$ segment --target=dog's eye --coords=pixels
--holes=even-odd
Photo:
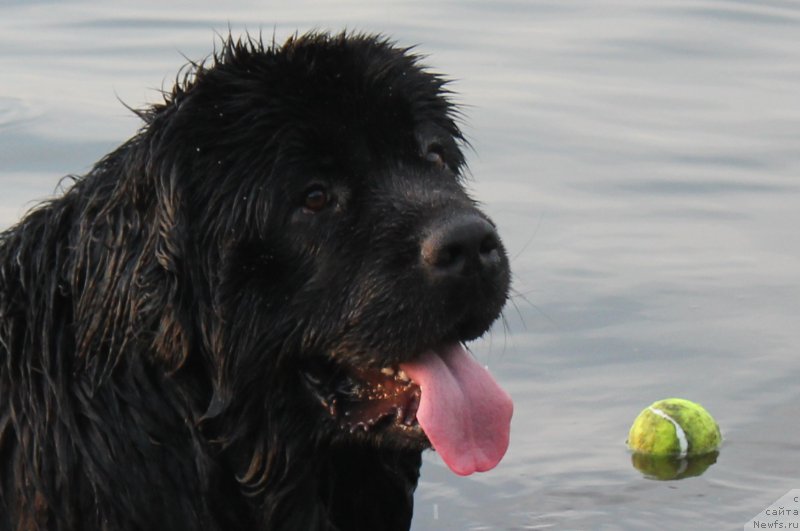
[[[306,193],[304,201],[304,206],[308,211],[315,212],[321,211],[329,202],[329,197],[327,191],[323,188],[319,186],[316,186],[309,189]]]
[[[434,145],[429,146],[424,156],[425,160],[430,163],[434,165],[438,169],[443,169],[445,166],[445,164],[442,147],[437,144],[432,144]]]

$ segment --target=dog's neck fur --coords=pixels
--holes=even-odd
[[[303,466],[304,470],[299,474],[289,471],[286,477],[288,491],[272,490],[263,498],[253,498],[260,524],[266,529],[285,530],[305,529],[357,530],[407,530],[410,526],[413,507],[413,493],[418,481],[421,452],[384,450],[372,448],[340,448],[333,448],[314,456]]]
[[[284,429],[289,423],[264,416],[259,424],[252,424],[253,414],[238,415],[235,408],[200,426],[202,431],[207,433],[206,440],[227,442],[216,458],[227,471],[226,475],[235,482],[237,493],[247,504],[246,512],[253,516],[246,525],[273,530],[317,529],[324,530],[407,530],[410,526],[413,507],[413,494],[418,482],[421,463],[421,450],[378,447],[373,444],[338,443],[317,439],[314,434]],[[275,425],[284,427],[282,431],[270,428]]]
[[[410,527],[413,505],[413,493],[417,484],[422,452],[412,450],[404,451],[379,450],[348,447],[332,450],[329,460],[330,467],[327,481],[330,497],[330,513],[333,521],[339,529],[369,529],[406,530]]]

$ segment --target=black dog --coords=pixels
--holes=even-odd
[[[506,450],[511,407],[508,398],[464,350],[462,343],[485,333],[505,303],[509,282],[508,260],[494,228],[461,187],[462,139],[441,78],[419,67],[416,56],[372,36],[308,34],[279,46],[228,39],[208,64],[193,64],[162,104],[140,113],[146,124],[136,136],[103,159],[62,196],[38,207],[0,237],[0,530],[69,530],[408,529],[422,450],[432,445],[455,472],[465,474],[494,467]]]

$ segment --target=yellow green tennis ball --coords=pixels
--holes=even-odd
[[[718,425],[712,416],[699,404],[684,399],[668,398],[654,403],[642,411],[636,419],[630,429],[627,442],[630,449],[637,453],[660,456],[658,455],[687,456],[700,455],[715,451],[721,443],[722,438]]]

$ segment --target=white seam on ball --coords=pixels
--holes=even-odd
[[[685,433],[681,426],[672,418],[664,412],[651,406],[648,409],[653,413],[667,420],[672,423],[675,429],[676,436],[678,439],[680,450],[679,457],[685,457],[688,451],[688,441]]]

